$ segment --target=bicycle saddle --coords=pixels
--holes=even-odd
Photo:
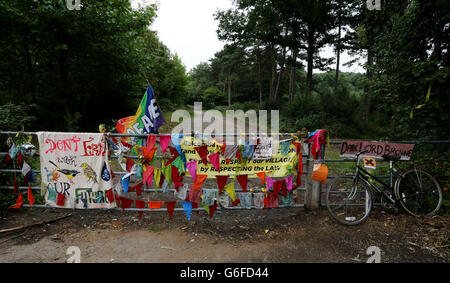
[[[381,156],[384,160],[391,161],[396,161],[400,160],[400,156],[394,155],[383,155]]]

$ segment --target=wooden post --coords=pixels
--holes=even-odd
[[[314,164],[319,163],[323,163],[325,155],[325,145],[321,145],[321,155],[318,160],[309,159],[311,158],[310,149],[310,144],[308,147],[307,170],[307,176],[305,181],[306,185],[305,206],[306,209],[319,209],[321,204],[321,195],[323,184],[317,181],[311,179]]]

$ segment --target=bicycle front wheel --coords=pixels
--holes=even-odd
[[[429,216],[436,214],[440,208],[442,201],[442,193],[439,184],[435,178],[425,171],[418,169],[413,169],[406,172],[397,180],[395,188],[397,196],[401,205],[407,212],[416,217]]]
[[[340,176],[335,179],[327,189],[326,202],[327,207],[331,215],[339,222],[346,225],[356,225],[361,223],[366,220],[370,213],[372,208],[372,199],[369,186],[366,181],[359,178],[355,180],[352,176]]]

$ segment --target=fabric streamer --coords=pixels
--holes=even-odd
[[[266,182],[267,186],[266,189],[268,190],[272,187],[275,182],[276,184],[276,180],[273,179],[267,176],[266,177]]]
[[[187,170],[192,177],[192,178],[194,182],[196,181],[197,171],[197,161],[195,160],[191,161],[186,163]]]
[[[217,203],[215,201],[214,204],[210,206],[209,207],[209,212],[208,210],[210,218],[211,219],[212,218],[215,212],[217,207]]]
[[[25,176],[26,176],[31,169],[30,165],[26,162],[24,160],[22,168],[22,175]]]
[[[178,174],[181,175],[185,170],[184,171],[184,166],[181,156],[179,156],[170,164],[173,166],[177,168],[178,170]]]
[[[161,181],[161,168],[154,168],[154,170],[153,177],[155,181],[155,186],[156,184],[155,188],[157,193],[157,188],[160,187]]]
[[[130,180],[130,176],[128,176],[128,177],[124,179],[122,177],[122,187],[125,194],[129,191],[128,190]]]
[[[217,153],[212,154],[208,156],[208,158],[210,162],[213,166],[217,172],[220,172],[220,162],[219,160],[220,156],[218,155],[220,155],[217,151]]]
[[[13,142],[9,151],[9,156],[13,159],[15,158],[19,150],[18,146],[17,148]]]
[[[174,148],[170,147],[169,150],[172,157],[167,160],[169,161],[167,161],[165,166],[167,166],[173,162],[177,157],[178,159],[178,155],[179,157],[180,155],[177,150],[178,149]]]
[[[218,201],[221,206],[226,208],[230,207],[230,200],[231,200],[228,194],[220,194],[218,197]]]
[[[28,189],[27,194],[29,205],[31,206],[35,203],[35,199],[31,189],[31,186],[29,186]]]
[[[178,187],[182,186],[182,182],[181,184],[184,174],[184,173],[179,174],[178,171],[177,167],[176,167],[172,165],[172,182],[173,180],[175,190],[179,191],[178,190]]]
[[[136,208],[141,209],[145,208],[145,201],[139,200],[135,200],[135,202]],[[143,211],[138,211],[139,216],[142,220],[143,215]]]
[[[252,194],[248,192],[242,192],[238,193],[240,201],[241,206],[247,208],[247,209],[251,209],[252,199]]]
[[[147,142],[146,147],[151,149],[154,148],[155,144],[156,144],[157,136],[155,135],[148,135],[147,140]]]
[[[183,208],[188,220],[190,221],[192,210],[192,202],[187,202],[186,201],[182,202],[182,204]]]
[[[209,206],[204,205],[201,201],[200,204],[208,214],[210,213],[210,209]]]
[[[273,193],[278,196],[278,194],[279,194],[281,190],[282,182],[284,182],[284,180],[277,180],[274,184],[273,189]]]
[[[287,196],[285,196],[281,195],[281,200],[283,205],[287,207],[290,207],[294,205],[295,203],[291,193],[287,193]]]
[[[163,201],[148,201],[147,204],[148,202],[148,207],[151,209],[160,209],[161,207],[164,203]]]
[[[281,180],[281,191],[283,196],[286,197],[288,192],[287,190],[287,186],[285,180]]]
[[[48,189],[48,194],[47,199],[50,201],[55,202],[57,201],[56,194],[56,190],[55,190],[51,188]]]
[[[260,185],[264,185],[262,184],[266,183],[266,176],[265,172],[259,172],[255,174],[261,179],[261,181]]]
[[[198,208],[198,203],[192,203],[192,209],[194,209]],[[198,209],[197,211],[195,211],[196,214],[200,214],[199,213]]]
[[[194,148],[197,152],[204,165],[207,166],[207,160],[208,152],[207,147],[205,144],[204,146],[194,147]]]
[[[23,196],[21,192],[19,190],[18,196],[16,200],[16,204],[13,206],[11,206],[11,208],[18,209],[22,207],[23,203]]]
[[[143,179],[143,169],[141,165],[136,165],[135,172],[135,178],[138,179]]]
[[[237,179],[240,185],[244,192],[248,191],[247,190],[248,175],[246,174],[244,175],[239,175],[238,174]]]
[[[109,203],[112,203],[114,200],[114,195],[112,187],[111,189],[107,190],[106,192],[106,196]]]
[[[194,190],[198,190],[203,184],[207,178],[207,175],[197,175],[196,181],[194,183]]]
[[[162,172],[162,173],[164,176],[164,177],[168,184],[171,184],[172,182],[172,166],[166,166],[161,168]]]
[[[184,184],[179,190],[174,192],[174,196],[179,199],[184,200],[185,200],[187,196],[188,186],[189,186],[188,184]]]
[[[218,194],[218,190],[216,189],[203,189],[203,194],[202,203],[203,203],[208,206],[210,206],[214,204],[215,199]]]
[[[148,166],[150,165],[145,165],[144,171],[143,174],[143,183],[147,183],[150,188],[153,179],[154,167]]]
[[[56,204],[59,206],[64,206],[65,201],[66,197],[64,194],[58,193],[57,194],[57,200]]]
[[[286,176],[285,181],[287,186],[287,190],[290,192],[291,192],[293,185],[292,183],[293,179],[293,175],[291,175],[287,177]]]
[[[234,186],[234,182],[231,183],[225,186],[225,190],[228,194],[232,200],[233,201],[237,200],[236,199],[235,191]]]
[[[117,195],[115,195],[116,204],[119,208],[121,205],[121,197]],[[83,208],[87,208],[87,199],[81,198],[82,202],[83,202],[85,207]]]
[[[169,214],[169,219],[172,219],[174,209],[176,202],[177,201],[167,201],[165,202],[167,210]]]
[[[223,189],[223,188],[227,182],[229,176],[220,176],[216,175],[217,185],[219,188],[219,194],[221,194]]]
[[[281,142],[281,154],[285,155],[289,153],[290,145],[291,144],[290,141],[285,141]]]
[[[267,207],[272,208],[277,208],[278,206],[278,194],[275,194],[275,192],[272,192],[268,193],[268,203]]]
[[[124,210],[131,207],[131,206],[133,202],[133,200],[121,197],[121,204],[122,210]]]
[[[25,186],[28,186],[29,183],[35,183],[33,170],[31,170],[25,175],[24,182]]]
[[[163,154],[166,152],[164,151],[166,151],[171,139],[171,135],[163,135],[159,137],[160,139],[160,144]]]
[[[169,182],[168,184],[167,180],[164,180],[162,187],[162,192],[165,193],[169,193],[170,191]]]
[[[189,194],[188,199],[189,201],[198,203],[200,202],[200,198],[202,194],[203,189],[201,188],[199,189],[197,189],[189,190]]]
[[[264,207],[264,205],[265,193],[254,193],[253,195],[254,203],[255,207],[259,209],[265,208]]]
[[[17,161],[18,167],[22,167],[22,162],[25,162],[23,157],[19,152],[17,155]]]
[[[132,168],[135,163],[131,158],[126,158],[126,171],[131,172]]]
[[[132,192],[135,191],[138,196],[140,196],[142,192],[143,183],[142,182],[136,185],[131,188],[128,189],[128,192]]]
[[[173,134],[172,136],[171,134],[171,139],[174,146],[177,151],[181,156],[182,152],[180,141],[183,136],[183,134]]]

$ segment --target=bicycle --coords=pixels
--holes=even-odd
[[[415,168],[407,171],[402,174],[398,173],[396,168],[393,166],[400,158],[396,156],[383,156],[383,159],[389,161],[389,177],[390,181],[388,185],[378,177],[372,175],[360,166],[360,156],[369,151],[365,150],[356,154],[356,170],[355,175],[346,175],[337,177],[330,185],[327,190],[326,199],[326,203],[328,210],[334,219],[343,224],[348,225],[356,225],[361,223],[367,219],[372,209],[373,205],[373,194],[381,195],[381,205],[387,209],[392,210],[397,213],[399,203],[406,212],[417,217],[430,216],[435,214],[440,208],[442,201],[442,193],[439,184],[434,177],[427,172],[423,170]],[[381,186],[373,183],[372,179],[378,182]],[[394,177],[396,178],[393,184]]]

